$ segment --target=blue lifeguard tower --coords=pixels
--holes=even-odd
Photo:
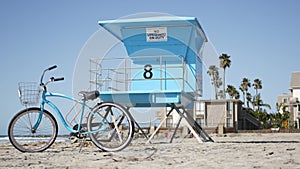
[[[91,70],[91,80],[99,91],[101,100],[106,101],[113,101],[124,105],[127,107],[171,107],[171,110],[167,113],[166,118],[175,110],[180,116],[179,124],[182,118],[186,119],[189,128],[198,140],[213,141],[195,121],[185,108],[189,107],[193,107],[195,98],[202,96],[202,65],[201,54],[205,43],[207,39],[203,30],[195,17],[158,16],[159,17],[153,17],[100,21],[98,24],[122,42],[127,52],[127,56],[113,56],[96,58],[91,60],[91,65],[95,65]],[[149,140],[153,137],[154,133]]]

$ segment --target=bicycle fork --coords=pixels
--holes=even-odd
[[[41,104],[40,109],[42,111],[40,111],[37,119],[34,125],[31,125],[31,133],[35,134],[38,128],[41,123],[43,116],[44,108],[44,104]]]

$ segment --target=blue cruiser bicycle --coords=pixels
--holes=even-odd
[[[57,93],[52,93],[47,91],[47,84],[54,82],[64,80],[64,78],[49,78],[51,79],[44,84],[43,80],[45,73],[57,67],[56,65],[43,71],[40,81],[40,84],[34,83],[19,83],[19,93],[21,104],[25,105],[26,108],[15,115],[9,124],[8,133],[9,139],[12,145],[21,152],[40,152],[45,150],[51,146],[54,143],[58,133],[58,125],[55,118],[45,107],[47,104],[55,112],[67,130],[71,132],[73,136],[88,138],[99,148],[103,151],[119,151],[127,147],[133,138],[134,130],[134,122],[131,115],[126,108],[119,104],[112,102],[101,102],[92,107],[86,104],[88,101],[93,100],[99,97],[99,91],[83,91],[79,93],[81,100],[77,100],[69,96]],[[69,100],[77,104],[81,105],[81,111],[79,115],[79,122],[74,126],[70,126],[57,106],[47,98],[61,98]],[[41,103],[39,107],[28,107],[37,103]]]

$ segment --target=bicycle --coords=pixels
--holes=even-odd
[[[58,133],[58,125],[56,119],[49,111],[45,109],[45,105],[49,106],[54,110],[64,126],[72,135],[88,137],[89,136],[92,142],[103,151],[119,151],[127,147],[133,138],[134,130],[134,122],[128,110],[120,104],[112,102],[103,102],[97,103],[93,108],[86,104],[89,100],[93,100],[99,97],[99,91],[85,91],[79,92],[81,100],[59,93],[52,93],[47,91],[47,84],[54,82],[64,80],[64,78],[56,78],[52,77],[45,84],[43,80],[45,73],[57,67],[56,65],[44,70],[41,76],[40,84],[30,82],[28,83],[19,83],[19,96],[21,102],[26,108],[17,113],[12,119],[8,128],[8,134],[11,144],[17,149],[22,152],[41,152],[47,149],[54,143]],[[67,122],[63,115],[56,105],[48,99],[48,97],[61,98],[70,100],[78,104],[82,107],[78,124],[71,126]],[[35,105],[39,103],[40,107],[27,107],[30,105]],[[82,122],[85,118],[86,124]]]

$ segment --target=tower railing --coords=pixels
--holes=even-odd
[[[184,57],[176,55],[166,55],[162,56],[138,56],[116,57],[94,58],[90,59],[90,88],[98,90],[102,92],[132,92],[152,90],[159,91],[173,91],[175,90],[185,92],[192,92],[196,90],[195,78],[196,78],[189,68],[184,59]]]

